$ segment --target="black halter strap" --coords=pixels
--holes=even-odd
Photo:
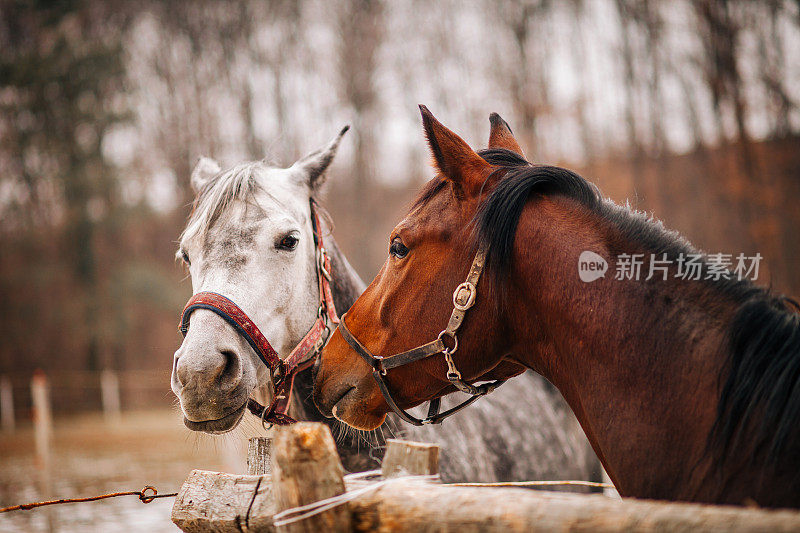
[[[350,332],[345,322],[346,315],[342,316],[339,325],[339,331],[346,343],[372,367],[372,373],[387,404],[398,416],[407,422],[417,426],[428,424],[440,423],[445,419],[471,404],[480,397],[490,393],[506,381],[498,380],[476,386],[464,381],[451,356],[458,348],[457,332],[461,325],[468,310],[474,305],[477,294],[477,284],[483,269],[487,249],[481,245],[475,256],[466,281],[457,287],[453,294],[453,309],[446,328],[438,336],[435,340],[404,352],[387,357],[375,356]],[[471,395],[469,399],[440,414],[440,397],[430,401],[428,413],[424,419],[417,418],[398,406],[391,395],[385,377],[389,370],[439,354],[443,354],[448,365],[447,378],[457,389]],[[450,337],[454,345],[449,349],[444,342],[444,337]]]

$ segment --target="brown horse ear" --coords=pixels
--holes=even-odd
[[[491,168],[490,164],[468,146],[469,145],[456,134],[441,124],[424,105],[420,105],[424,130],[434,159],[435,165],[442,175],[460,185],[469,194],[478,193],[486,177],[486,171]]]
[[[488,148],[503,148],[515,152],[525,158],[524,152],[514,137],[511,129],[507,122],[496,113],[491,113],[490,118],[490,127],[491,125]]]

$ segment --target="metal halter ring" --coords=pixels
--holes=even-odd
[[[475,285],[468,281],[467,282],[461,283],[455,290],[453,294],[453,304],[455,308],[462,312],[467,310],[473,306],[475,302],[477,293]],[[465,302],[461,302],[461,293],[465,290],[469,292]]]
[[[442,330],[437,337],[444,344],[443,336],[448,335],[453,341],[453,348],[448,348],[445,344],[445,349],[441,352],[447,355],[452,354],[457,350],[458,346],[458,339],[455,333],[450,332],[446,330]]]

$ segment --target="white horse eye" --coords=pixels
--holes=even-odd
[[[190,259],[188,254],[185,250],[181,249],[180,251],[182,260],[186,263],[187,267],[191,265]]]
[[[277,247],[282,250],[286,250],[290,251],[296,249],[299,240],[296,236],[292,235],[287,235],[282,238]]]

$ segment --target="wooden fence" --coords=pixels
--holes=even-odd
[[[768,510],[626,499],[622,501],[603,496],[535,491],[526,489],[447,485],[438,482],[438,446],[389,440],[381,471],[371,479],[362,474],[345,476],[328,427],[317,423],[300,423],[293,425],[273,428],[270,438],[251,441],[248,476],[194,470],[178,493],[172,512],[173,522],[186,532],[218,532],[279,531],[283,532],[350,531],[457,531],[461,533],[491,531],[592,531],[607,532],[630,531],[737,531],[800,531],[800,512],[789,510]]]
[[[73,371],[22,373],[0,375],[0,420],[4,432],[13,431],[19,421],[30,421],[34,406],[31,386],[34,375],[45,376],[50,400],[55,414],[100,411],[111,421],[116,421],[123,410],[154,408],[172,408],[174,397],[170,390],[170,376],[168,367],[161,371],[127,371],[117,372],[108,370],[99,372]]]

